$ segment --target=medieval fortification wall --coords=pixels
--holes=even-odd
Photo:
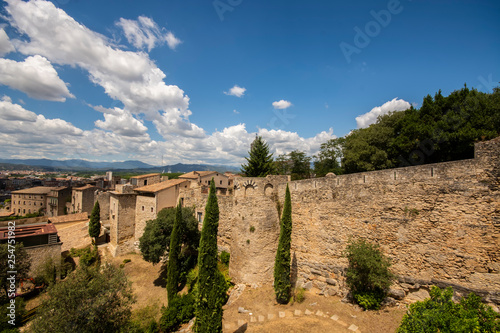
[[[220,221],[219,230],[219,248],[231,252],[230,274],[235,282],[250,284],[271,284],[273,280],[273,268],[279,233],[279,215],[283,202],[287,182],[291,191],[293,228],[292,235],[292,277],[297,286],[316,287],[326,294],[344,293],[343,276],[347,262],[342,253],[349,239],[360,237],[379,244],[385,254],[392,259],[394,272],[399,275],[401,289],[407,292],[432,284],[442,286],[451,285],[460,291],[475,291],[491,302],[500,304],[500,196],[499,192],[500,138],[476,144],[474,159],[353,174],[288,182],[287,176],[269,176],[265,178],[235,178],[235,196],[219,196]],[[194,206],[197,212],[204,212],[207,195],[196,189],[181,193],[185,206]]]

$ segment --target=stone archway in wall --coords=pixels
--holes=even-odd
[[[264,190],[264,194],[267,196],[271,196],[273,194],[274,188],[272,184],[269,183],[265,185]]]
[[[257,185],[254,180],[248,180],[243,183],[243,187],[245,190],[245,197],[248,196],[252,196],[257,188]]]

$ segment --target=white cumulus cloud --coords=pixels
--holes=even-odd
[[[179,87],[174,85],[167,85],[164,81],[166,76],[144,52],[136,52],[124,51],[115,47],[107,38],[89,29],[76,21],[61,9],[56,8],[51,2],[39,0],[26,2],[19,0],[5,0],[9,23],[21,33],[29,37],[29,40],[11,40],[19,52],[29,55],[37,54],[47,58],[50,62],[65,65],[77,66],[87,71],[92,82],[103,87],[106,94],[115,100],[122,102],[126,110],[134,114],[145,114],[147,120],[162,126],[161,132],[168,134],[169,129],[178,134],[185,130],[189,136],[200,130],[189,122],[189,99]],[[140,23],[147,27],[154,28],[155,23],[146,18]],[[177,128],[170,125],[179,125]]]
[[[162,45],[166,42],[171,49],[175,49],[181,42],[178,38],[175,37],[173,33],[159,27],[157,23],[150,18],[143,16],[139,16],[137,20],[131,20],[122,18],[115,24],[123,29],[125,36],[130,44],[139,49],[147,48],[149,52],[158,45]]]
[[[410,103],[396,97],[392,100],[385,103],[381,106],[375,107],[370,111],[360,116],[356,117],[357,127],[360,128],[365,128],[372,124],[376,123],[378,116],[384,115],[392,111],[401,111],[409,109],[411,107]]]
[[[233,86],[228,92],[224,92],[224,94],[233,96],[240,97],[244,96],[245,92],[246,92],[246,88],[240,87],[237,85]]]
[[[0,29],[0,57],[2,57],[7,54],[13,51],[15,51],[15,49],[10,40],[4,29]]]
[[[276,109],[286,109],[292,106],[292,103],[288,101],[284,100],[279,100],[281,101],[276,101],[272,103],[273,107]]]
[[[119,135],[130,137],[137,137],[147,135],[147,127],[141,121],[137,119],[129,112],[125,110],[116,107],[112,109],[106,109],[101,106],[93,108],[96,110],[104,113],[105,121],[99,120],[95,121],[95,125],[100,128],[106,130],[111,131]]]
[[[70,93],[65,83],[59,78],[58,74],[49,61],[45,58],[38,55],[27,57],[24,62],[19,62],[7,59],[0,59],[0,84],[6,85],[14,89],[25,92],[29,97],[37,99],[63,102],[68,98],[74,98],[74,95]]]

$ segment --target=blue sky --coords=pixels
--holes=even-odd
[[[294,1],[255,1],[242,0],[184,1],[81,0],[35,1],[7,0],[0,3],[0,140],[5,143],[0,158],[77,158],[113,161],[136,159],[153,164],[168,163],[210,163],[240,165],[255,135],[262,135],[276,155],[298,149],[314,156],[323,142],[374,122],[377,115],[421,104],[423,97],[441,90],[446,95],[465,84],[489,93],[500,82],[500,3],[496,1]]]

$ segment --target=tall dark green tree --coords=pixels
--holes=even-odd
[[[274,272],[274,286],[277,302],[281,304],[286,304],[290,301],[291,283],[291,275],[290,277],[291,270],[290,266],[291,260],[290,250],[291,244],[292,220],[291,199],[290,192],[287,183],[284,206],[280,224],[280,231],[279,242],[275,261]]]
[[[247,164],[242,165],[241,170],[247,177],[264,177],[275,172],[273,159],[273,155],[274,154],[270,153],[268,144],[263,140],[261,136],[257,136],[251,145],[251,148],[249,152],[249,157],[246,156]]]
[[[181,245],[181,241],[180,237],[181,235],[182,211],[181,203],[179,202],[176,209],[176,213],[173,227],[170,239],[169,254],[167,272],[167,288],[168,298],[169,304],[177,296],[179,280],[180,266],[179,259],[180,261]]]
[[[212,178],[208,199],[205,210],[205,216],[202,229],[199,249],[198,264],[199,269],[198,282],[198,292],[196,300],[195,309],[196,319],[194,327],[194,331],[198,333],[213,332],[222,332],[222,318],[223,312],[222,307],[227,300],[226,291],[227,289],[225,280],[217,265],[218,258],[217,243],[217,238],[219,219],[219,212],[215,184]]]
[[[99,236],[101,228],[100,219],[100,208],[99,201],[96,201],[96,202],[91,213],[91,215],[89,223],[89,236],[93,238],[94,238],[94,244],[97,244],[97,239]]]

